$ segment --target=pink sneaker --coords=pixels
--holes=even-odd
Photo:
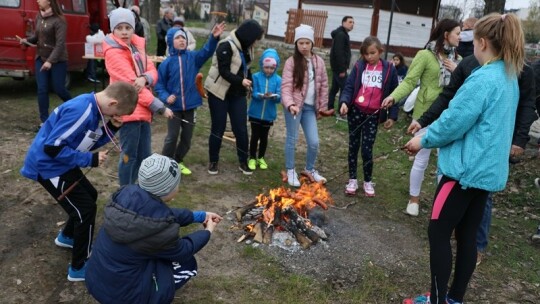
[[[374,183],[370,182],[364,182],[363,186],[364,188],[365,195],[369,197],[373,197],[375,196]]]
[[[349,179],[349,181],[347,185],[346,186],[345,193],[348,195],[355,195],[358,188],[358,183],[357,179]]]

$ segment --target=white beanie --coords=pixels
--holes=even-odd
[[[126,23],[130,25],[134,30],[135,28],[135,18],[134,14],[131,10],[124,8],[119,8],[112,10],[109,15],[109,18],[111,31],[113,31],[118,25],[122,23]]]
[[[313,44],[314,42],[314,28],[308,25],[302,24],[296,28],[295,29],[295,35],[294,42],[296,43],[299,39],[304,38],[309,39]]]
[[[175,33],[173,37],[173,40],[177,38],[178,36],[182,36],[185,40],[187,40],[187,36],[185,31],[182,29],[178,29]]]
[[[166,196],[172,192],[180,182],[180,173],[178,163],[174,160],[168,157],[155,153],[142,161],[138,174],[138,183],[141,188],[159,197]]]

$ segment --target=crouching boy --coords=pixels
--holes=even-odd
[[[189,279],[197,274],[197,265],[194,255],[207,244],[214,229],[222,218],[215,213],[168,207],[165,203],[173,199],[177,193],[181,175],[177,161],[162,155],[154,154],[142,161],[138,175],[139,184],[124,186],[112,196],[104,211],[104,223],[96,238],[86,274],[86,285],[91,295],[101,303],[169,303],[173,301],[176,290],[183,286]],[[193,223],[203,223],[205,230],[196,231],[183,237],[179,237],[179,228]]]

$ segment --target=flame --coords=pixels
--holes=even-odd
[[[324,209],[328,209],[327,204],[333,204],[333,201],[328,191],[322,183],[309,183],[302,179],[301,180],[302,184],[296,191],[283,187],[276,188],[269,190],[268,195],[260,194],[256,197],[258,207],[264,207],[263,213],[263,221],[270,225],[276,216],[276,213],[281,213],[281,210],[290,206],[294,208],[298,213],[300,215],[307,218],[310,210],[318,206]]]

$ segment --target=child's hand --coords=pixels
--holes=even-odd
[[[119,128],[121,127],[123,123],[121,117],[117,115],[112,115],[110,119],[111,124],[117,128]]]
[[[212,34],[216,39],[220,37],[220,36],[224,31],[226,29],[226,25],[224,21],[219,24],[215,25],[213,29],[212,30]]]
[[[168,108],[167,107],[163,113],[163,115],[165,118],[172,119],[174,116],[174,114],[171,109]]]
[[[134,82],[134,85],[138,92],[139,92],[145,87],[146,83],[146,78],[142,76],[138,77],[137,77]]]
[[[106,160],[108,156],[107,153],[107,151],[100,151],[98,154],[98,166],[102,166],[103,164]]]
[[[242,82],[242,85],[247,88],[251,87],[252,83],[252,81],[246,78],[244,78]]]
[[[343,116],[347,115],[348,111],[348,107],[347,104],[343,103],[340,108],[340,115]]]
[[[212,221],[208,221],[204,223],[203,222],[203,227],[204,226],[206,230],[210,231],[212,233],[217,225],[219,223]]]
[[[381,108],[385,109],[392,106],[394,102],[394,98],[391,96],[386,97],[383,101],[382,100]]]
[[[422,136],[414,136],[404,147],[404,148],[407,154],[411,155],[415,155],[421,148],[422,150],[421,142]]]
[[[174,103],[176,99],[176,96],[175,95],[171,95],[167,98],[166,102],[170,105]]]
[[[416,120],[413,120],[409,126],[406,133],[413,134],[419,131],[422,127]]]
[[[215,213],[211,212],[206,212],[206,217],[204,223],[206,223],[210,221],[215,222],[216,224],[220,222],[222,219],[223,218],[219,215]]]
[[[297,115],[299,111],[299,107],[295,105],[291,105],[289,108],[289,112],[293,115]]]

